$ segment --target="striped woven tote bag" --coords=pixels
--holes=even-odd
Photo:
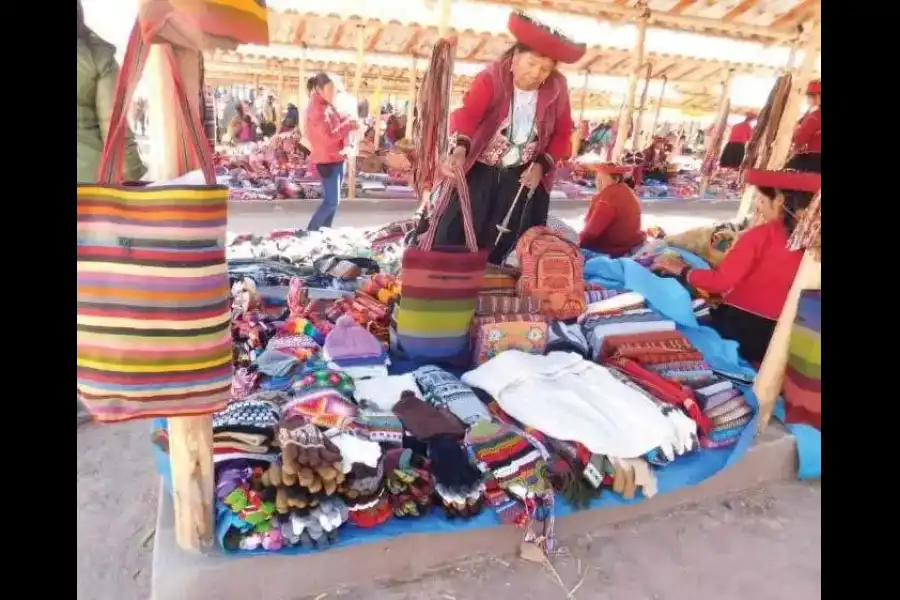
[[[479,293],[483,286],[488,253],[478,249],[473,222],[471,202],[465,176],[459,169],[451,181],[443,185],[430,220],[430,226],[420,239],[418,248],[409,247],[403,255],[401,275],[401,298],[396,323],[396,335],[400,350],[416,362],[468,363],[469,331]],[[464,248],[433,248],[438,223],[450,204],[454,185],[458,191],[466,243]]]
[[[137,24],[129,43],[118,84],[118,92],[98,178],[102,183],[77,185],[77,384],[79,396],[97,421],[114,422],[163,416],[172,417],[205,414],[217,411],[227,404],[232,376],[230,322],[230,304],[225,247],[227,216],[227,188],[216,185],[211,156],[202,135],[199,115],[192,111],[171,52],[169,57],[180,107],[180,130],[188,134],[182,144],[184,158],[199,160],[207,186],[132,187],[120,185],[127,127],[124,108],[129,104],[147,55]]]
[[[206,50],[217,48],[233,49],[242,44],[269,45],[268,14],[265,0],[140,0],[139,16],[144,39],[151,43],[170,43],[176,46]]]

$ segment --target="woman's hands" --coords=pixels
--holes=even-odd
[[[441,172],[444,177],[452,177],[457,170],[464,170],[465,166],[466,153],[466,148],[463,146],[456,146],[447,159],[441,166]]]
[[[674,256],[664,254],[656,259],[652,265],[651,271],[674,275],[676,276],[681,274],[684,269],[688,266],[681,258]]]
[[[535,190],[537,186],[541,181],[543,177],[543,169],[542,165],[534,161],[522,174],[520,178],[520,183],[530,190]]]

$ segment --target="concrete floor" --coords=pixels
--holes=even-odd
[[[552,561],[568,590],[584,580],[574,597],[583,600],[759,600],[812,600],[819,597],[821,586],[820,538],[821,494],[819,486],[791,482],[724,501],[715,501],[686,508],[673,513],[589,533],[569,548],[570,554]],[[150,592],[150,573],[158,483],[153,462],[147,421],[111,426],[88,424],[77,429],[78,516],[77,597],[81,600],[148,600]],[[466,564],[412,581],[370,589],[338,590],[320,597],[371,600],[474,600],[507,598],[549,600],[567,596],[546,568],[518,560],[491,559],[477,564]],[[646,207],[645,224],[658,224],[672,232],[735,215],[736,203],[666,203]],[[312,210],[301,206],[287,210],[247,206],[232,211],[230,230],[264,232],[273,228],[303,226]],[[361,206],[341,210],[337,226],[373,226],[407,215],[412,209]],[[555,215],[576,222],[584,217],[584,203],[560,203],[552,208]],[[300,588],[296,600],[306,600]]]

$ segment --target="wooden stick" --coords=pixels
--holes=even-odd
[[[620,158],[628,138],[629,126],[632,122],[632,117],[634,109],[639,71],[644,67],[644,50],[647,26],[651,11],[645,8],[638,19],[637,28],[637,38],[635,46],[632,52],[632,59],[636,65],[629,76],[627,92],[624,107],[619,116],[617,133],[613,148],[612,158],[616,163]]]
[[[380,147],[381,137],[381,123],[382,119],[381,114],[382,89],[383,85],[381,78],[376,81],[375,91],[370,106],[374,106],[374,133],[373,139],[374,147],[374,152],[377,152]]]
[[[659,97],[650,129],[649,134],[651,138],[655,135],[664,99],[666,87],[668,80],[666,76],[662,76],[662,83]]]
[[[212,545],[214,528],[213,507],[214,488],[212,450],[212,428],[210,416],[172,418],[168,420],[169,454],[171,468],[176,540],[181,549],[203,551]],[[150,148],[150,171],[154,180],[168,180],[183,174],[178,171],[175,111],[180,110],[174,103],[172,76],[161,45],[153,45],[150,50],[144,79],[151,99],[148,103]],[[175,49],[177,60],[192,110],[199,111],[200,65],[198,52],[182,49]]]
[[[308,76],[307,73],[307,49],[305,44],[302,44],[301,57],[299,62],[298,73],[299,80],[298,89],[298,100],[297,105],[298,109],[301,114],[301,120],[303,117],[303,112],[308,103],[308,97],[306,88]]]
[[[445,37],[450,27],[451,21],[451,0],[440,0],[440,10],[438,26],[438,33],[439,37]]]
[[[815,260],[812,252],[806,251],[778,320],[771,340],[753,387],[759,403],[759,432],[761,433],[767,426],[781,391],[789,355],[790,339],[797,313],[801,292],[808,289],[821,289],[821,263]]]

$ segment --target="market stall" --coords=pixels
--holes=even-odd
[[[574,276],[564,284],[565,304],[547,302],[536,269],[542,259],[530,243],[518,244],[508,265],[492,267],[473,254],[463,285],[445,285],[454,262],[429,247],[427,232],[416,249],[406,246],[413,225],[406,220],[369,233],[278,231],[262,237],[234,232],[226,242],[233,374],[226,404],[209,416],[181,416],[154,423],[161,470],[174,502],[174,519],[179,546],[196,550],[216,545],[227,553],[311,553],[329,547],[371,543],[400,535],[484,529],[506,524],[522,527],[526,542],[552,554],[556,519],[580,510],[629,504],[699,483],[740,460],[751,447],[774,402],[768,371],[783,369],[778,334],[754,389],[755,370],[738,356],[736,345],[701,324],[708,307],[676,281],[655,276],[646,267],[666,247],[654,243],[627,260],[565,252]],[[199,99],[200,79],[186,67],[197,56],[183,51],[178,63],[164,62],[164,49],[155,49],[153,88],[161,99],[173,97],[168,67],[178,69],[183,95]],[[173,143],[161,143],[154,177],[165,181],[181,174]],[[540,230],[546,244],[559,244],[557,232]],[[165,103],[160,105],[158,123],[165,123]],[[363,72],[358,67],[354,85],[358,90]],[[703,262],[701,257],[681,253],[687,260]]]

